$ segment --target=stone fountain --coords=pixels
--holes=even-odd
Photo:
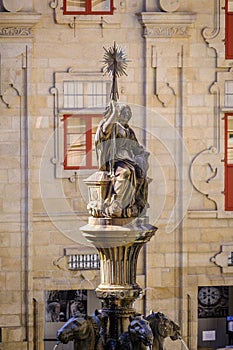
[[[96,289],[96,295],[102,302],[102,309],[94,312],[92,316],[78,314],[73,317],[58,331],[57,336],[59,342],[66,343],[70,340],[75,340],[75,349],[89,350],[138,349],[162,349],[164,339],[169,336],[174,340],[180,338],[180,327],[160,312],[144,317],[136,312],[133,304],[142,294],[142,289],[137,283],[136,279],[137,261],[140,250],[154,235],[157,228],[149,224],[146,214],[148,189],[148,180],[147,175],[149,154],[143,146],[139,144],[134,132],[128,124],[132,116],[130,106],[118,103],[117,78],[126,73],[127,60],[124,51],[114,43],[113,47],[105,49],[104,62],[104,68],[112,77],[112,86],[109,104],[98,127],[95,138],[95,144],[98,163],[98,170],[85,181],[88,187],[89,200],[88,207],[90,215],[87,225],[81,228],[85,238],[95,246],[100,256],[100,284]]]

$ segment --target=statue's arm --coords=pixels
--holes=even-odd
[[[133,130],[131,128],[130,132],[131,132],[130,136],[131,140],[135,141],[132,144],[133,148],[133,152],[135,156],[140,155],[149,155],[149,152],[146,151],[144,147],[145,146],[143,146],[139,143],[135,134]]]
[[[118,118],[119,114],[118,108],[115,103],[114,101],[111,101],[109,109],[109,111],[106,116],[105,115],[106,120],[102,125],[102,132],[105,134],[111,134],[113,127],[115,124]]]

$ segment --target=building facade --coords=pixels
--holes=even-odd
[[[151,310],[163,312],[182,326],[182,335],[190,350],[201,348],[221,348],[231,343],[231,324],[233,313],[233,68],[233,0],[107,0],[103,1],[55,0],[0,0],[0,7],[0,186],[1,190],[0,201],[0,267],[1,295],[0,330],[0,349],[37,350],[51,350],[56,342],[56,330],[78,309],[90,313],[100,305],[93,292],[99,283],[99,259],[95,249],[82,235],[80,228],[87,222],[87,187],[84,181],[96,168],[94,137],[96,127],[109,101],[110,77],[103,70],[103,53],[116,42],[127,54],[127,76],[121,76],[118,82],[119,102],[129,104],[133,112],[132,124],[139,141],[150,151],[149,186],[149,207],[147,211],[150,223],[158,227],[155,236],[141,253],[138,263],[138,281],[145,293],[136,304],[137,310],[145,315]],[[166,339],[167,348],[181,348],[180,342]],[[63,347],[72,350],[72,343]]]

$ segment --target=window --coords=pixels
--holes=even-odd
[[[232,80],[229,80],[225,81],[225,107],[233,107],[233,82]]]
[[[64,170],[83,169],[90,169],[97,168],[97,164],[95,150],[94,139],[97,127],[103,115],[92,111],[107,105],[110,85],[104,81],[92,81],[70,80],[66,80],[63,82],[64,100],[64,104],[63,106],[65,110],[72,110],[81,111],[79,114],[75,113],[63,115],[64,129]],[[84,109],[87,109],[91,112],[88,112]]]
[[[72,69],[65,71],[60,71],[55,73],[55,84],[50,90],[54,97],[54,115],[55,119],[54,148],[54,157],[52,161],[55,166],[55,174],[56,178],[71,178],[77,170],[79,176],[89,176],[93,169],[97,169],[97,164],[94,143],[94,136],[97,126],[102,118],[109,101],[111,82],[110,78],[101,71],[93,71],[77,72]]]
[[[96,158],[94,140],[97,127],[99,123],[102,118],[102,115],[96,114],[88,114],[80,115],[72,114],[70,115],[64,115],[64,169],[90,169],[97,168],[97,162]]]
[[[233,266],[233,252],[229,252],[228,257],[228,266]]]
[[[101,308],[101,304],[100,300],[96,297],[95,290],[91,289],[76,289],[74,290],[69,289],[65,290],[48,290],[44,292],[44,345],[43,349],[46,350],[59,349],[74,350],[74,345],[72,340],[67,344],[62,344],[58,346],[56,335],[58,330],[72,317],[78,312],[82,314],[91,314],[94,310],[98,310]]]
[[[226,59],[233,59],[233,0],[226,0],[225,9],[225,55]]]
[[[198,317],[199,319],[204,318],[219,318],[226,317],[228,313],[229,303],[229,292],[228,287],[222,286],[201,286],[203,287],[198,287]]]
[[[225,209],[228,210],[232,211],[233,209],[233,114],[227,114],[225,117]]]
[[[100,269],[100,260],[98,254],[74,254],[69,256],[68,266],[69,270],[81,270]]]
[[[77,108],[90,108],[97,107],[95,108],[106,106],[106,102],[108,97],[110,93],[109,88],[109,84],[103,81],[86,81],[88,82],[72,80],[74,81],[64,81],[63,87],[64,89],[64,109]]]
[[[100,14],[113,14],[113,0],[64,0],[64,10],[63,10],[65,15],[75,15]]]

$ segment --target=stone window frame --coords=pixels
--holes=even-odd
[[[53,9],[54,13],[55,23],[65,25],[69,25],[74,31],[74,37],[77,29],[80,28],[98,27],[102,32],[103,36],[103,28],[120,28],[119,18],[117,16],[113,16],[119,12],[125,12],[126,0],[113,0],[114,5],[113,8],[113,13],[108,13],[88,14],[82,15],[84,14],[69,14],[71,15],[64,14],[63,7],[63,0],[52,0],[49,5]]]
[[[67,71],[63,72],[55,72],[55,82],[54,86],[50,89],[50,93],[54,95],[54,156],[51,161],[55,166],[55,178],[70,178],[77,174],[85,176],[89,176],[93,169],[78,169],[74,171],[74,169],[68,170],[64,169],[64,160],[65,156],[64,151],[64,116],[70,114],[78,116],[81,115],[103,115],[105,109],[108,102],[108,97],[106,94],[106,101],[103,100],[103,105],[89,108],[87,105],[80,108],[64,108],[64,82],[67,81],[98,82],[102,82],[108,86],[107,91],[109,91],[111,82],[109,76],[103,75],[102,71],[96,71],[80,72],[74,71],[71,67]]]
[[[222,101],[220,101],[220,105],[225,106],[221,108],[222,129],[223,141],[223,159],[222,159],[224,166],[224,192],[223,190],[224,198],[224,209],[226,216],[231,215],[233,211],[232,206],[230,208],[228,204],[229,203],[228,199],[230,191],[232,194],[232,185],[229,181],[228,177],[227,168],[233,165],[229,165],[227,161],[227,120],[228,116],[233,116],[233,104],[227,102],[229,97],[233,100],[233,84],[232,75],[231,71],[221,72],[221,84],[219,81],[219,87],[222,92]],[[229,82],[232,86],[229,90]]]

